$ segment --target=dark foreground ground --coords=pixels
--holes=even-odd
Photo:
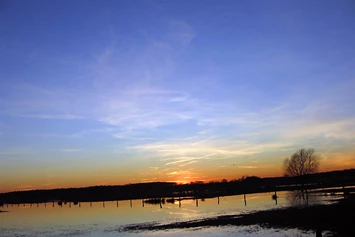
[[[293,207],[263,211],[259,211],[254,213],[241,215],[226,215],[213,218],[208,218],[194,221],[180,222],[162,225],[154,223],[148,224],[127,226],[123,229],[126,231],[153,230],[164,230],[182,228],[210,227],[225,226],[234,226],[259,225],[263,227],[282,228],[296,228],[316,232],[316,230],[326,231],[331,231],[333,236],[350,237],[355,237],[355,196],[350,196],[339,201],[329,205],[320,205],[297,207]]]

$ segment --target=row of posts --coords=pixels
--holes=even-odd
[[[272,199],[275,200],[275,204],[278,205],[277,200],[278,198],[277,193],[275,190],[274,195],[272,195]],[[348,192],[345,188],[345,186],[343,186],[343,190],[344,194],[345,197],[348,193]],[[245,195],[244,193],[244,201],[245,207],[247,204],[246,193]],[[80,208],[81,206],[80,202],[74,202],[74,205],[79,205]],[[220,198],[218,195],[217,200],[218,206],[220,203]],[[181,207],[181,199],[179,196],[179,207]],[[144,208],[145,201],[144,203],[144,199],[142,199],[142,205]],[[198,198],[196,198],[196,205],[198,208]],[[59,207],[60,206],[62,206],[62,202],[58,202]],[[130,207],[132,207],[132,200],[130,200]],[[162,208],[162,201],[160,201],[160,208]],[[102,205],[103,203],[103,207],[105,207],[105,203],[103,200]],[[117,208],[118,206],[118,199],[116,202]],[[71,202],[69,202],[69,207],[71,207]],[[90,207],[92,207],[92,202],[90,202]],[[37,207],[39,207],[39,203],[36,203]],[[56,202],[53,202],[52,206],[54,207],[54,203]],[[32,207],[32,203],[30,203],[30,207]],[[45,207],[48,204],[44,203]],[[15,204],[11,204],[13,208],[13,206]],[[23,205],[25,206],[26,204],[24,203]],[[10,205],[6,204],[8,208],[8,206]],[[20,206],[20,204],[16,204],[19,206]],[[307,189],[306,192],[307,194]],[[307,197],[308,199],[308,194]]]
[[[277,204],[277,199],[278,199],[276,190],[273,196],[272,194],[272,199],[276,200],[275,201],[275,204]],[[197,197],[195,200],[195,204],[197,208],[199,206],[199,202]],[[244,194],[244,203],[246,207],[247,205],[247,203],[246,194]],[[79,202],[74,202],[74,205],[79,205],[77,206],[81,207],[81,203]],[[219,206],[220,202],[220,198],[218,195],[217,199],[217,203]],[[143,199],[142,199],[142,205],[144,208],[145,204],[145,200]],[[58,205],[62,207],[63,203],[61,200],[59,203],[58,201]],[[181,198],[178,199],[179,203],[179,207],[181,207]],[[159,203],[160,207],[161,209],[162,207],[162,203],[161,199]],[[133,207],[132,200],[130,200],[130,207]],[[105,201],[103,201],[102,204],[103,207],[105,207]],[[69,202],[69,208],[71,208],[72,202]],[[118,200],[116,200],[116,205],[118,208]],[[52,204],[52,207],[54,207],[55,203],[54,201]],[[47,205],[46,201],[44,204],[45,208]],[[92,207],[92,202],[90,202],[90,207]],[[32,207],[33,203],[30,203],[30,207]],[[37,207],[39,207],[39,203],[36,203]],[[22,206],[26,206],[25,202]],[[9,205],[10,204],[6,204],[8,208]],[[19,208],[20,205],[21,204],[17,204]],[[12,208],[14,204],[11,204]]]

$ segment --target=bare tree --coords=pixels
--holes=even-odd
[[[314,173],[318,170],[319,166],[319,159],[317,155],[315,153],[314,149],[305,149],[303,148],[294,153],[291,157],[292,158],[286,158],[284,161],[284,168],[285,176],[302,176]]]

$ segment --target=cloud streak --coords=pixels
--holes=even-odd
[[[20,117],[30,118],[45,119],[55,119],[62,120],[60,119],[67,120],[75,120],[80,119],[84,119],[88,118],[83,116],[72,114],[26,114],[24,115],[20,115]]]
[[[81,152],[82,150],[83,149],[69,148],[66,148],[58,150],[61,152],[68,153],[72,153]]]

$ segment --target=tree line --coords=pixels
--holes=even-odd
[[[320,173],[316,173],[319,167],[319,159],[313,149],[300,149],[289,158],[285,159],[283,165],[284,173],[284,177],[268,178],[262,178],[255,176],[248,176],[235,180],[229,181],[225,179],[219,182],[213,182],[205,183],[201,181],[193,182],[189,184],[178,184],[171,182],[165,182],[143,183],[114,186],[98,186],[82,188],[52,189],[54,190],[38,190],[11,192],[0,194],[0,204],[9,203],[38,203],[54,201],[64,201],[73,202],[122,200],[156,198],[162,197],[189,198],[204,198],[239,194],[299,189],[305,188],[313,188],[343,185],[355,185],[355,169]]]

